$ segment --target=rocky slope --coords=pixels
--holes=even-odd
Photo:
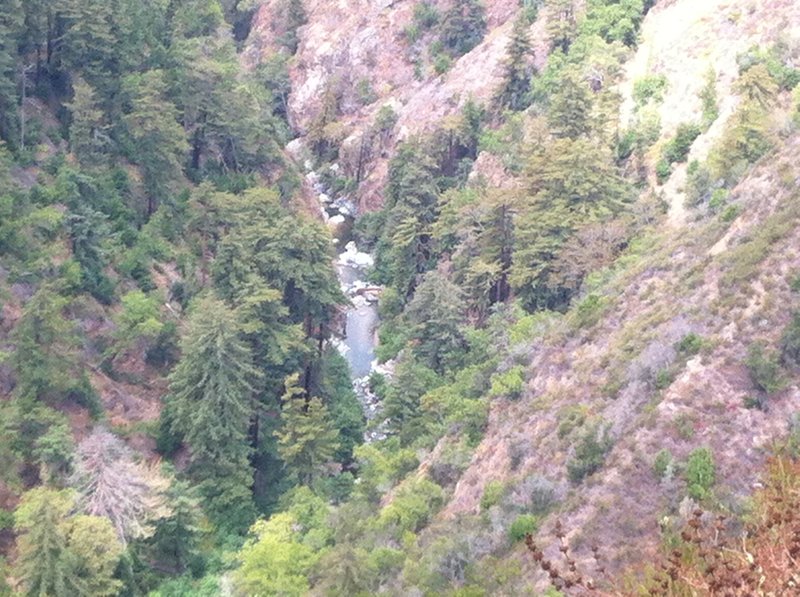
[[[537,474],[553,482],[562,501],[559,512],[581,554],[591,542],[600,541],[616,569],[655,550],[656,522],[666,513],[680,511],[681,479],[658,481],[651,471],[656,453],[665,449],[681,462],[694,447],[709,446],[714,451],[724,507],[741,508],[741,498],[758,483],[758,472],[773,441],[785,433],[788,418],[800,405],[797,378],[771,400],[766,411],[744,408],[745,400],[754,390],[743,363],[748,348],[756,339],[775,344],[798,301],[788,284],[800,268],[800,236],[798,199],[800,136],[783,136],[780,149],[749,174],[730,195],[738,214],[731,222],[685,207],[686,165],[678,166],[664,186],[656,189],[670,205],[667,227],[640,240],[588,290],[601,301],[596,322],[584,322],[574,313],[548,321],[537,336],[530,338],[527,390],[516,402],[498,400],[492,405],[488,431],[429,533],[443,533],[461,517],[479,513],[484,487],[495,478],[511,485]],[[306,131],[320,109],[321,99],[332,80],[343,85],[342,118],[347,134],[342,146],[343,163],[382,105],[392,104],[399,116],[391,142],[428,130],[458,109],[469,96],[486,101],[495,93],[517,3],[510,0],[487,1],[489,31],[482,44],[457,61],[445,75],[414,77],[413,49],[403,35],[416,3],[405,0],[334,2],[314,0],[307,3],[308,24],[300,29],[300,47],[292,65],[291,120],[300,131]],[[632,119],[634,81],[646,75],[665,75],[668,83],[659,111],[665,141],[680,123],[701,118],[699,94],[710,66],[715,72],[721,116],[693,145],[690,158],[704,159],[739,102],[731,87],[738,72],[736,56],[750,47],[800,39],[800,4],[791,0],[658,1],[645,19],[638,48],[630,57],[618,89],[622,97],[621,125]],[[576,411],[584,420],[607,422],[616,441],[602,472],[575,489],[568,483],[564,464],[574,449],[574,436],[559,430],[565,418]],[[266,2],[258,10],[245,57],[253,65],[271,49],[269,29],[276,3]],[[359,191],[362,208],[379,206],[391,144],[375,160]],[[531,28],[539,67],[546,61],[546,7]],[[517,594],[536,574],[522,549],[510,556],[527,571],[508,594]],[[697,355],[681,355],[674,346],[690,332],[703,339],[703,349]],[[477,161],[495,175],[496,186],[513,184],[487,153]],[[373,101],[364,106],[355,99],[357,84],[365,79],[376,93]],[[657,143],[648,156],[651,170],[661,147]],[[544,527],[547,533],[556,517],[551,515]]]

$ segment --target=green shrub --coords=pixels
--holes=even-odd
[[[687,173],[686,192],[688,201],[692,205],[699,205],[705,201],[711,195],[712,191],[713,183],[710,171],[705,165],[701,165],[698,160],[692,160],[687,167]]]
[[[438,76],[446,72],[450,69],[452,62],[450,56],[443,52],[435,55],[433,61],[433,66],[435,71]]]
[[[720,215],[721,221],[726,222],[731,222],[739,216],[740,210],[738,206],[732,205],[728,205]]]
[[[414,6],[413,18],[414,24],[421,30],[426,30],[432,28],[438,24],[440,19],[440,15],[436,6],[428,2],[421,2]]]
[[[702,109],[702,123],[706,129],[716,120],[719,114],[716,86],[716,72],[712,67],[707,71],[706,78],[706,82],[700,93]]]
[[[729,192],[726,188],[719,188],[714,190],[711,194],[709,201],[709,208],[714,212],[718,212],[722,207],[726,205]]]
[[[793,292],[800,292],[800,274],[795,274],[789,284],[790,288]]]
[[[656,477],[660,479],[665,478],[674,466],[673,457],[670,451],[666,449],[662,449],[656,456],[653,465],[653,470]]]
[[[800,365],[800,312],[795,312],[790,323],[784,331],[781,340],[781,359],[785,364],[795,366]]]
[[[480,501],[480,506],[482,511],[485,511],[498,504],[505,491],[505,484],[498,480],[492,480],[485,485],[483,494]]]
[[[527,535],[536,533],[538,526],[538,519],[535,515],[529,514],[521,514],[512,523],[509,528],[509,538],[514,543],[524,540]]]
[[[568,476],[573,483],[579,483],[586,477],[600,469],[605,460],[607,454],[613,446],[613,440],[610,436],[608,428],[597,424],[586,431],[576,446],[574,454],[567,464]]]
[[[685,161],[693,143],[703,130],[696,124],[683,123],[679,125],[674,138],[667,143],[663,150],[662,156],[665,161],[669,163],[679,163]]]
[[[522,395],[524,388],[524,373],[525,371],[523,366],[518,365],[513,367],[506,371],[501,373],[495,373],[491,379],[490,397],[506,397],[512,400],[517,399]]]
[[[669,368],[662,368],[656,372],[654,382],[655,388],[660,390],[669,387],[672,383],[674,379],[674,372]]]
[[[562,410],[558,415],[559,424],[557,432],[559,438],[562,439],[566,437],[575,429],[581,427],[585,423],[587,416],[587,408],[582,405],[572,405]]]
[[[594,293],[588,295],[578,303],[574,311],[574,316],[577,327],[582,328],[590,327],[596,324],[600,320],[607,304],[607,300],[603,297]]]
[[[702,337],[695,333],[691,332],[684,336],[676,345],[676,349],[678,353],[684,356],[693,356],[700,352],[704,345]]]
[[[776,352],[766,349],[762,344],[756,343],[749,348],[745,362],[748,372],[753,383],[758,389],[769,395],[779,391],[785,387],[785,380],[779,362],[779,358]]]
[[[666,159],[662,159],[657,162],[655,169],[658,184],[662,185],[668,180],[670,176],[672,171],[671,165]]]
[[[663,101],[663,96],[668,84],[667,78],[662,74],[658,75],[648,75],[634,82],[633,97],[638,106],[643,106],[651,100],[658,102]]]
[[[701,500],[708,497],[710,490],[715,483],[716,471],[712,452],[707,446],[693,450],[689,455],[684,473],[684,478],[687,484],[687,489],[689,496],[696,500]]]

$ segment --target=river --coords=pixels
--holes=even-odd
[[[360,251],[353,237],[356,209],[353,203],[345,196],[331,197],[322,183],[318,174],[312,171],[307,174],[307,178],[317,193],[322,215],[330,229],[338,252],[338,257],[335,264],[341,288],[351,302],[345,309],[342,329],[333,341],[348,362],[355,392],[368,422],[368,429],[365,435],[365,442],[373,441],[385,437],[385,421],[381,421],[381,409],[379,399],[370,389],[369,378],[373,372],[388,373],[387,369],[377,364],[375,352],[377,344],[377,328],[379,323],[378,304],[381,288],[368,282],[368,274],[373,264],[372,255]]]

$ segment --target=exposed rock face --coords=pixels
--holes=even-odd
[[[321,109],[323,97],[332,85],[340,97],[341,122],[345,128],[343,148],[357,147],[364,131],[371,126],[379,109],[389,103],[397,114],[398,120],[382,151],[375,155],[359,190],[360,206],[370,208],[379,206],[393,141],[431,130],[443,118],[458,111],[470,97],[478,101],[489,101],[499,85],[512,20],[519,8],[518,0],[497,0],[486,3],[488,31],[482,43],[453,64],[446,74],[438,76],[431,72],[415,77],[414,56],[421,49],[409,43],[403,31],[412,21],[414,0],[309,0],[305,4],[309,22],[299,30],[300,43],[291,67],[292,89],[289,105],[291,123],[298,131],[305,132]],[[253,66],[277,49],[273,24],[280,16],[281,4],[278,0],[268,0],[258,9],[244,56],[246,62]],[[546,48],[540,44],[536,49],[537,62],[541,65],[546,57]],[[534,28],[534,39],[542,39],[542,20]],[[373,93],[365,105],[362,91],[368,88]],[[353,166],[345,163],[348,176],[354,176]],[[450,3],[435,2],[443,12]]]

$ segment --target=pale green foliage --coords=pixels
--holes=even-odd
[[[696,500],[700,500],[709,496],[709,493],[716,480],[716,468],[711,450],[707,447],[702,447],[692,451],[689,456],[684,473],[684,477],[687,485],[687,490],[690,496]]]
[[[316,559],[313,550],[299,541],[298,533],[294,529],[297,521],[290,513],[281,513],[272,516],[269,520],[256,522],[251,529],[252,538],[248,540],[237,555],[240,565],[234,573],[234,580],[238,595],[282,595],[288,597],[306,595],[309,588],[307,574]]]
[[[295,374],[286,379],[286,391],[283,397],[284,406],[281,415],[281,426],[275,433],[278,443],[278,452],[282,460],[290,470],[301,482],[308,483],[323,473],[324,465],[331,462],[339,445],[339,433],[333,426],[326,407],[319,398],[313,397],[309,399],[298,385],[300,376]]]
[[[428,479],[419,479],[405,484],[398,489],[389,505],[382,509],[376,522],[378,528],[389,530],[393,530],[395,534],[401,534],[406,531],[415,532],[427,523],[430,517],[443,502],[444,494],[440,487]]]
[[[123,349],[129,347],[138,341],[148,344],[154,341],[163,328],[163,324],[159,318],[159,300],[154,296],[149,296],[137,289],[126,294],[121,298],[122,310],[116,318],[117,329],[115,335],[117,340],[118,348]]]
[[[116,595],[121,586],[121,582],[113,577],[123,549],[110,522],[105,518],[84,515],[70,516],[74,503],[74,495],[67,490],[58,491],[39,488],[27,492],[15,513],[15,527],[21,535],[18,541],[19,555],[16,568],[25,588],[24,594],[29,596],[68,597],[80,596],[97,597]]]

